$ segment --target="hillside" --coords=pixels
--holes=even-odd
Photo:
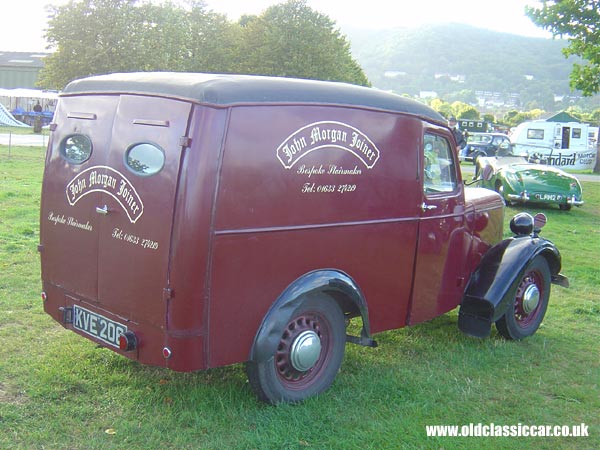
[[[462,24],[429,25],[414,29],[397,28],[380,31],[344,30],[351,43],[352,52],[375,87],[411,95],[418,95],[423,91],[435,91],[441,98],[473,102],[485,95],[487,100],[494,100],[499,104],[521,106],[534,103],[536,107],[551,110],[554,105],[554,95],[578,96],[569,89],[569,75],[575,58],[566,59],[560,50],[566,45],[566,41],[538,38],[533,38],[486,30]]]

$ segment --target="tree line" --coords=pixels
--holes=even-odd
[[[428,100],[428,105],[448,118],[453,116],[459,119],[476,120],[483,120],[492,124],[501,125],[508,127],[515,127],[521,123],[527,121],[539,119],[550,112],[542,109],[536,108],[530,110],[522,111],[515,109],[510,110],[502,115],[496,115],[489,113],[481,114],[473,105],[459,101],[447,102],[439,98]],[[596,109],[590,112],[583,111],[579,108],[575,107],[569,107],[565,111],[580,122],[588,123],[597,126],[600,122],[600,109]]]
[[[66,5],[49,7],[49,21],[46,37],[51,52],[40,75],[40,88],[61,89],[71,80],[89,75],[113,72],[160,71],[242,73],[342,81],[365,86],[371,85],[362,68],[351,55],[349,42],[329,17],[308,7],[305,0],[292,0],[269,7],[261,15],[245,15],[236,22],[230,22],[225,15],[208,10],[203,0],[188,0],[182,5],[166,0],[161,2],[145,0],[71,0]],[[569,46],[563,49],[564,56],[577,55],[589,64],[585,65],[574,63],[570,85],[589,97],[600,90],[600,14],[596,0],[569,0],[565,1],[544,1],[540,7],[526,7],[527,13],[536,24],[568,40]],[[503,78],[510,76],[511,70],[499,70]],[[433,45],[433,49],[447,49],[446,45]]]
[[[574,63],[570,76],[570,87],[581,90],[585,96],[590,96],[600,91],[600,2],[596,0],[544,0],[535,5],[525,7],[526,13],[536,25],[551,32],[553,36],[566,38],[569,44],[563,51],[565,58],[575,54],[583,59],[583,63]]]
[[[272,6],[259,15],[245,15],[236,22],[229,21],[225,15],[210,11],[202,0],[190,0],[182,5],[167,1],[159,4],[138,0],[72,0],[63,6],[49,6],[49,19],[46,37],[51,53],[45,60],[45,66],[40,74],[39,87],[61,90],[69,81],[91,75],[115,72],[161,71],[259,74],[345,82],[366,86],[370,84],[360,65],[352,58],[349,43],[329,17],[308,7],[305,0],[292,0]]]
[[[241,73],[339,81],[368,86],[370,82],[359,64],[351,55],[349,42],[329,17],[308,7],[305,0],[292,0],[269,7],[261,15],[244,15],[236,22],[229,21],[225,15],[208,10],[203,0],[188,0],[182,4],[175,4],[168,0],[158,3],[145,0],[70,0],[66,5],[49,7],[49,20],[46,38],[53,53],[48,56],[40,75],[39,87],[61,90],[71,80],[91,75],[115,72],[158,71]],[[538,25],[558,34],[569,36],[570,46],[565,54],[577,54],[590,64],[586,66],[575,66],[571,76],[572,85],[588,95],[598,92],[598,78],[600,46],[600,28],[592,26],[600,20],[598,9],[593,6],[598,0],[570,0],[562,2],[547,1],[539,8],[528,8],[527,12]],[[450,102],[435,98],[429,104],[445,116],[476,120],[482,119],[512,127],[523,121],[537,118],[545,112],[537,108],[526,111],[511,110],[499,118],[489,114],[482,116],[474,106],[459,100]],[[593,123],[600,121],[600,109],[586,114],[572,107],[567,111],[582,121]],[[569,27],[560,21],[560,17],[569,17]]]

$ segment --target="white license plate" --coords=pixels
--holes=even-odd
[[[540,200],[555,201],[561,201],[563,197],[561,194],[555,194],[539,193],[541,194],[536,194],[535,198]]]
[[[127,332],[127,327],[111,320],[105,317],[75,305],[73,307],[73,327],[103,342],[115,347],[119,348],[119,336]]]

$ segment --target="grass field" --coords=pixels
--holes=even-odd
[[[0,389],[0,449],[432,449],[558,449],[600,449],[600,265],[600,183],[583,183],[586,205],[568,212],[544,208],[549,220],[542,234],[555,242],[563,254],[563,271],[571,280],[571,289],[553,286],[548,312],[538,334],[521,342],[506,342],[494,331],[490,339],[478,340],[462,335],[456,327],[456,311],[415,327],[377,334],[379,348],[371,349],[348,345],[342,368],[330,391],[299,405],[271,407],[257,402],[247,382],[242,364],[188,375],[140,365],[102,348],[64,329],[43,313],[40,296],[39,258],[37,253],[39,201],[43,163],[43,149],[20,147],[9,155],[6,147],[0,146]],[[588,425],[590,437],[490,437],[486,438],[426,437],[426,425],[467,425],[473,423],[504,425]],[[508,208],[506,222],[515,213],[526,208]]]
[[[41,133],[35,133],[33,127],[20,127],[0,126],[0,134],[8,134],[31,135],[35,135],[42,134],[48,136],[50,132],[48,127],[42,129]]]
[[[33,127],[20,127],[12,126],[0,125],[0,134],[10,134],[8,133],[17,134],[33,134]]]

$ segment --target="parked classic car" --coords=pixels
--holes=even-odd
[[[519,156],[508,156],[504,157],[482,157],[478,159],[476,174],[481,174],[486,166],[491,166],[490,175],[482,178],[482,186],[492,189],[501,194],[505,202],[509,206],[516,203],[539,203],[549,205],[558,205],[561,210],[570,210],[572,206],[579,206],[583,205],[581,185],[576,177],[563,171],[557,167],[535,162],[530,158]]]
[[[500,133],[471,133],[467,139],[467,145],[460,151],[459,158],[462,161],[472,161],[475,165],[479,157],[485,157],[508,154],[511,142],[507,135]]]

